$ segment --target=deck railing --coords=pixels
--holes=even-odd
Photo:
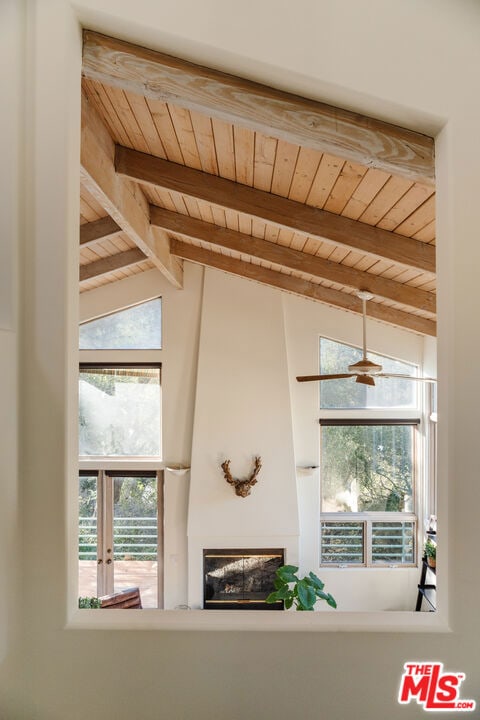
[[[404,521],[377,521],[370,519],[366,519],[359,521],[325,521],[321,523],[321,564],[326,565],[415,565],[415,524],[414,520]]]
[[[115,517],[113,529],[114,543],[114,560],[156,560],[158,543],[157,524],[157,517]],[[79,516],[79,560],[97,560],[97,518]]]

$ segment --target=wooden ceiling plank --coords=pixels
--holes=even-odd
[[[435,195],[433,195],[427,200],[400,225],[395,228],[395,232],[410,237],[414,235],[431,222],[435,217]]]
[[[426,225],[419,231],[413,235],[414,239],[430,243],[435,241],[436,235],[436,223],[435,219]]]
[[[82,84],[82,88],[109,130],[111,136],[115,142],[128,145],[129,143],[128,138],[121,125],[121,134],[118,130],[119,121],[114,109],[106,94],[105,89],[100,83],[92,81],[83,77]]]
[[[325,303],[361,314],[361,301],[355,296],[314,283],[297,277],[261,267],[252,263],[245,263],[234,258],[229,258],[214,252],[206,250],[178,240],[172,240],[172,252],[182,258],[231,273]],[[401,311],[388,308],[373,302],[369,306],[369,316],[422,334],[436,336],[436,325],[434,321]]]
[[[281,196],[288,197],[299,152],[299,147],[283,140],[278,140],[277,149],[271,187],[271,192]]]
[[[319,164],[313,183],[306,201],[310,205],[314,207],[323,208],[328,199],[333,188],[345,164],[344,160],[326,153],[324,153]]]
[[[141,129],[149,150],[149,154],[166,159],[168,158],[154,122],[148,105],[146,99],[142,96],[131,93],[125,95],[135,117],[136,122]]]
[[[144,152],[150,153],[149,147],[147,143],[142,129],[139,125],[128,101],[125,92],[114,87],[106,89],[109,95],[125,130],[130,140],[131,146]]]
[[[278,141],[275,139],[264,135],[260,133],[256,133],[255,138],[254,178],[253,184],[255,188],[267,192],[271,191]]]
[[[217,177],[117,146],[115,164],[118,173],[133,180],[177,191],[226,208],[245,213],[294,232],[298,232],[395,262],[429,272],[435,272],[435,249],[430,245],[339,216],[297,202],[248,187]]]
[[[104,239],[117,235],[122,231],[121,227],[109,216],[107,216],[98,220],[85,224],[80,227],[80,247],[86,247]]]
[[[397,302],[434,313],[435,309],[435,296],[372,274],[364,273],[349,267],[314,256],[306,257],[303,252],[271,243],[261,238],[257,238],[223,228],[218,228],[210,224],[163,210],[152,206],[150,210],[151,222],[166,231],[189,238],[196,238],[223,248],[255,257],[261,260],[304,273],[308,273],[358,290],[362,289]]]
[[[245,185],[253,186],[254,170],[255,138],[255,133],[248,128],[233,126],[233,132],[235,155],[235,175],[236,181]]]
[[[377,228],[393,231],[422,204],[435,193],[434,188],[429,187],[416,183],[406,192],[384,216],[381,221],[377,224]]]
[[[342,212],[342,216],[349,218],[353,220],[358,220],[377,195],[388,180],[390,176],[386,173],[379,170],[369,169],[362,179],[348,202]]]
[[[432,184],[434,180],[434,144],[432,138],[380,121],[277,90],[134,45],[85,30],[83,36],[83,74],[87,77],[159,100],[170,102],[232,122],[322,152],[326,152],[349,160]]]
[[[342,212],[353,193],[356,189],[367,171],[367,167],[354,163],[346,162],[343,167],[324,205],[322,206],[324,210],[338,214]]]
[[[362,222],[372,225],[377,225],[388,211],[404,196],[413,185],[411,181],[395,176],[391,176],[370,203],[362,214],[358,219]]]
[[[123,125],[114,105],[111,100],[107,92],[108,88],[97,84],[97,91],[103,112],[100,112],[100,117],[109,130],[112,138],[116,142],[125,143],[127,146],[132,147],[130,139]]]
[[[147,99],[147,104],[149,108],[152,119],[165,151],[168,160],[179,163],[184,163],[183,155],[179,144],[168,108],[165,103],[151,99]]]
[[[145,259],[145,255],[137,248],[135,248],[124,252],[102,258],[89,264],[80,267],[80,282],[108,274],[114,271],[128,266],[140,262]]]
[[[181,149],[185,164],[201,171],[202,167],[196,141],[195,135],[190,116],[190,112],[187,109],[170,104],[169,109],[170,114],[177,138],[179,144]]]
[[[236,180],[235,156],[235,149],[233,133],[233,125],[216,118],[212,118],[212,126],[216,150],[216,154],[220,176],[227,179],[234,181]]]
[[[215,144],[211,118],[191,110],[190,115],[192,126],[194,133],[202,170],[211,174],[218,175],[218,166],[215,148]]]
[[[297,159],[297,161],[288,196],[292,200],[301,203],[305,203],[307,199],[313,184],[315,176],[322,158],[322,153],[317,151],[313,151],[308,148],[301,147]]]
[[[126,234],[169,280],[176,287],[182,287],[183,273],[182,268],[177,259],[172,257],[169,250],[169,240],[165,233],[151,228],[149,220],[149,206],[141,190],[130,182],[118,176],[115,171],[114,162],[115,147],[108,131],[94,107],[90,103],[84,94],[82,100],[81,155],[81,181],[100,203]]]

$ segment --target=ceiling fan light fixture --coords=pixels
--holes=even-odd
[[[349,372],[362,375],[374,375],[382,373],[382,366],[375,363],[371,361],[364,357],[359,361],[355,363],[348,366]]]

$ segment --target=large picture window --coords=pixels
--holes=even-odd
[[[143,364],[91,364],[80,365],[79,388],[79,456],[161,456],[161,399],[160,366]]]
[[[322,382],[320,390],[321,406],[320,433],[321,465],[321,565],[334,566],[410,566],[416,563],[416,545],[418,504],[416,439],[420,421],[418,417],[418,383],[405,379],[375,379],[375,387],[358,384],[348,379]],[[360,357],[360,350],[323,338],[320,342],[320,373],[340,372]],[[371,359],[384,367],[385,371],[417,376],[416,365],[370,354]]]

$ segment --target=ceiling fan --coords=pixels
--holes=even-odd
[[[357,294],[362,301],[363,329],[363,355],[361,360],[348,366],[348,372],[344,373],[303,376],[297,376],[297,382],[304,382],[330,380],[349,378],[354,377],[356,382],[364,385],[375,386],[375,378],[393,378],[406,379],[423,382],[436,383],[436,378],[421,377],[417,377],[404,374],[386,373],[382,372],[383,367],[369,360],[367,356],[366,329],[366,302],[374,296],[370,293],[365,291],[359,291]]]

